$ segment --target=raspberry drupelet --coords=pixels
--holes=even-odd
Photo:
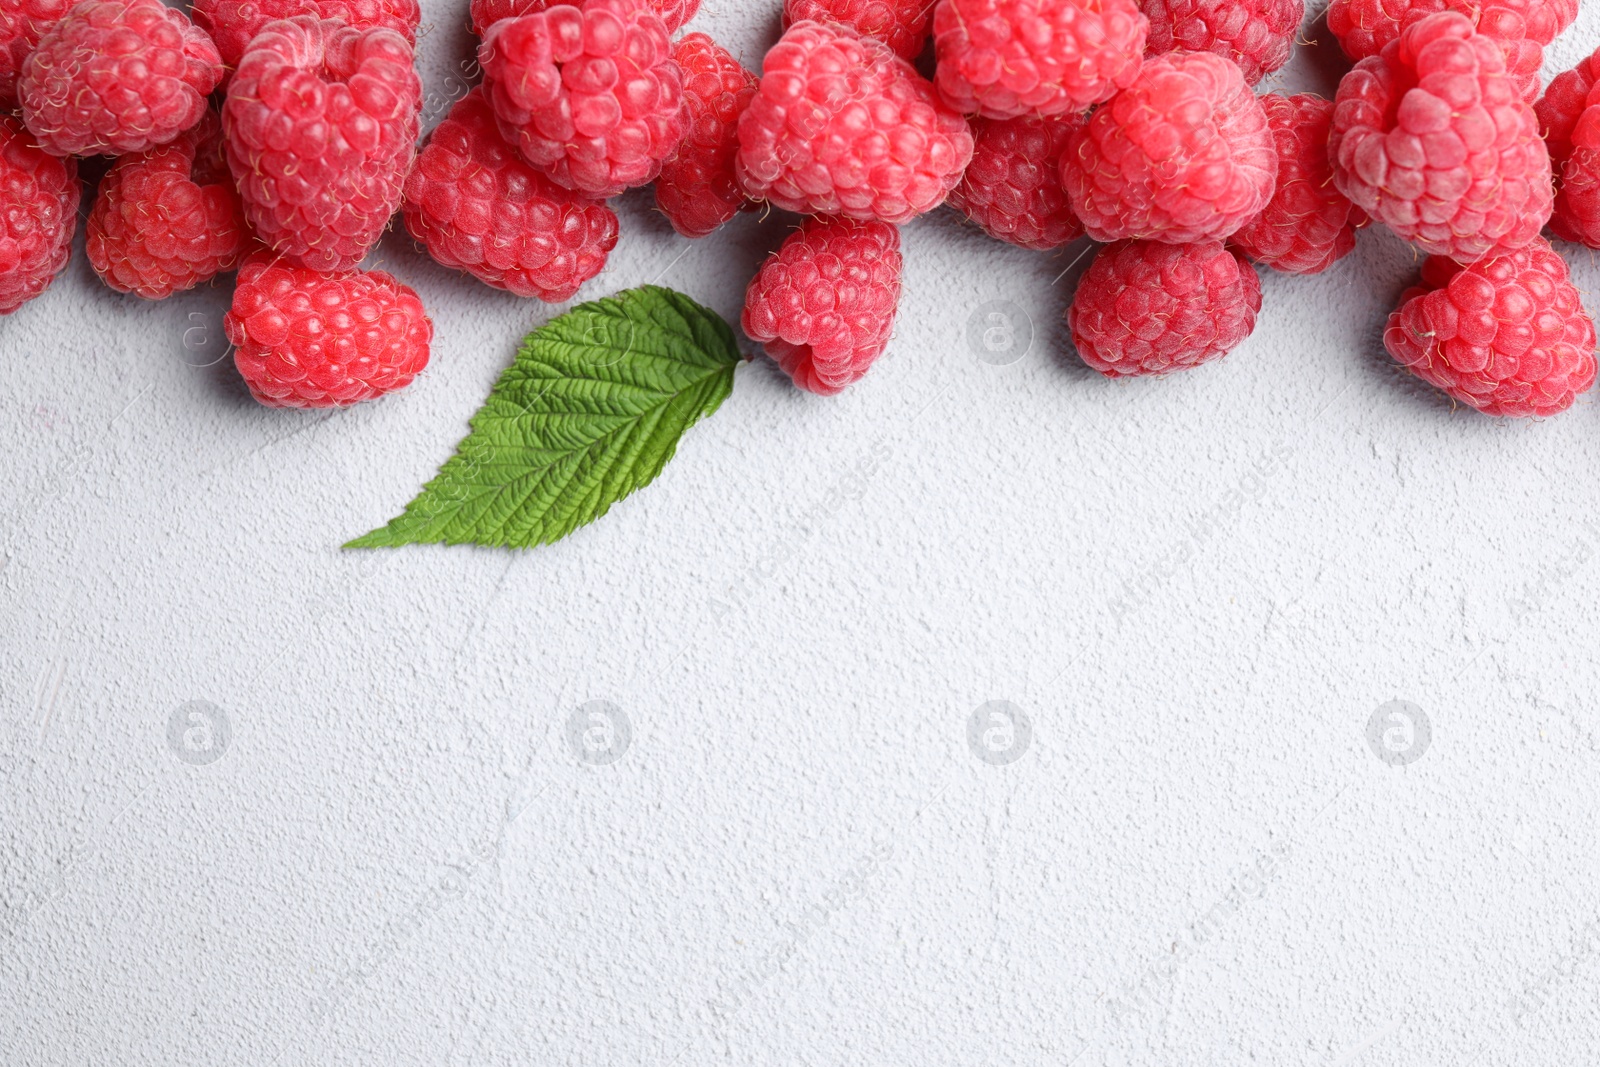
[[[17,86],[22,64],[37,45],[44,32],[66,15],[73,5],[73,0],[0,0],[0,110],[14,110],[18,105]]]
[[[492,24],[502,19],[541,12],[554,5],[558,0],[470,0],[470,10],[473,32],[481,37]],[[675,33],[693,19],[699,8],[701,0],[647,0],[649,7],[664,20],[669,33]]]

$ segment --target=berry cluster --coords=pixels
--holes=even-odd
[[[0,105],[20,114],[0,117],[0,315],[45,290],[67,260],[81,196],[74,156],[116,155],[87,216],[87,257],[108,286],[154,300],[238,270],[227,327],[245,383],[265,405],[345,405],[405,386],[427,363],[433,327],[412,289],[361,264],[396,217],[437,262],[519,296],[564,302],[603,271],[620,229],[606,198],[653,182],[656,205],[682,236],[700,239],[757,204],[805,216],[749,284],[742,325],[801,389],[832,395],[861,378],[890,342],[901,289],[901,225],[947,203],[994,239],[1046,253],[1085,236],[1104,245],[1078,285],[1067,319],[1082,360],[1106,376],[1159,375],[1218,359],[1250,336],[1263,299],[1257,265],[1293,275],[1322,272],[1354,250],[1357,231],[1374,220],[1430,257],[1384,336],[1398,363],[1463,402],[1490,414],[1547,415],[1564,409],[1595,380],[1595,332],[1560,257],[1540,232],[1600,248],[1600,51],[1538,92],[1543,49],[1575,18],[1577,0],[1332,0],[1327,22],[1352,64],[1333,100],[1253,90],[1287,61],[1306,11],[1298,0],[782,0],[783,31],[755,74],[705,33],[679,36],[701,0],[469,0],[483,82],[458,99],[419,151],[418,0],[194,0],[194,20],[156,0],[0,0]]]

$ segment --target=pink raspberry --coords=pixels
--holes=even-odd
[[[1481,0],[1333,0],[1327,11],[1327,23],[1347,56],[1355,61],[1377,55],[1405,29],[1430,15],[1450,10],[1468,17],[1480,32],[1494,39],[1504,54],[1507,72],[1513,77],[1525,99],[1532,103],[1539,93],[1539,71],[1543,61],[1543,48],[1575,19],[1579,0],[1493,0],[1485,5]]]
[[[861,378],[888,346],[900,298],[902,261],[898,228],[882,222],[815,217],[805,221],[766,262],[748,289],[741,323],[745,334],[763,346],[800,388],[822,395],[834,395]]]
[[[0,110],[12,110],[18,106],[17,85],[22,64],[37,45],[44,32],[66,15],[73,5],[73,0],[0,0]]]
[[[1546,416],[1564,411],[1593,384],[1596,376],[1596,332],[1561,257],[1540,237],[1524,247],[1462,267],[1443,257],[1430,257],[1423,266],[1423,286],[1409,290],[1390,319],[1383,339],[1390,354],[1416,376],[1475,409],[1496,416]]]
[[[1279,164],[1275,193],[1265,209],[1231,237],[1233,245],[1258,262],[1278,271],[1300,274],[1318,274],[1355,249],[1355,230],[1367,223],[1366,215],[1334,187],[1332,165],[1326,148],[1333,115],[1333,103],[1310,94],[1292,95],[1268,94],[1260,97],[1277,149]]]
[[[412,47],[393,29],[356,29],[337,21],[300,16],[271,23],[252,41],[230,83],[223,111],[227,158],[242,197],[246,217],[259,237],[273,250],[308,268],[333,271],[353,269],[376,243],[400,203],[406,174],[414,157],[419,124],[420,83],[414,69]]]
[[[1337,186],[1353,203],[1425,251],[1469,262],[1498,249],[1518,248],[1532,240],[1552,214],[1551,163],[1531,108],[1520,96],[1493,41],[1475,32],[1465,16],[1447,12],[1427,17],[1411,25],[1378,56],[1362,60],[1339,84],[1329,145]]]
[[[492,24],[502,19],[541,12],[554,5],[557,0],[470,0],[470,12],[474,34],[482,36]],[[647,0],[648,4],[666,23],[669,33],[675,33],[690,21],[697,12],[702,0]],[[573,0],[558,0],[569,4]]]
[[[1084,110],[1132,83],[1140,68],[1150,24],[1133,0],[939,0],[933,19],[939,93],[952,107],[966,114],[994,118],[1065,114]]]
[[[8,315],[47,289],[68,262],[81,194],[75,159],[50,156],[34,145],[34,139],[14,118],[0,114],[0,315]]]
[[[928,39],[933,0],[784,0],[784,28],[801,21],[843,24],[866,36],[881,40],[903,59],[914,60],[922,53]]]
[[[1144,0],[1141,6],[1150,23],[1146,55],[1153,55],[1179,50],[1211,52],[1235,61],[1251,86],[1286,63],[1304,14],[1303,0]]]
[[[138,155],[122,156],[102,181],[88,221],[86,250],[93,269],[111,288],[155,301],[192,287],[236,266],[253,240],[243,219],[239,198],[223,158],[220,121],[210,112],[200,123],[168,144]]]
[[[406,183],[404,211],[407,228],[440,264],[465,271],[492,286],[555,304],[572,298],[585,282],[599,274],[618,240],[619,218],[603,203],[562,188],[526,164],[500,135],[492,110],[480,89],[474,89],[453,107],[446,119],[433,131]]]
[[[201,120],[206,110],[206,96],[218,85],[224,69],[214,44],[186,16],[156,0],[86,0],[48,29],[23,64],[18,91],[25,123],[46,151],[56,155],[121,154],[140,152],[170,141]]]
[[[1072,211],[1061,183],[1061,158],[1075,130],[1086,120],[1081,115],[1042,118],[978,119],[972,122],[976,149],[961,183],[953,191],[948,202],[996,239],[1038,251],[1051,251],[1081,236],[1084,228]]]
[[[192,11],[195,22],[212,37],[225,64],[232,69],[237,66],[251,41],[268,22],[303,15],[326,19],[338,19],[356,28],[382,27],[396,31],[414,46],[421,13],[418,0],[194,0]]]
[[[241,267],[231,309],[224,317],[225,334],[236,347],[235,363],[257,401],[269,407],[316,408],[346,406],[404,388],[428,365],[433,326],[414,290],[382,271],[330,273],[287,265],[264,255],[254,255]]]
[[[1557,182],[1557,193],[1550,228],[1560,238],[1600,248],[1600,78],[1600,51],[1581,61],[1575,69],[1557,75],[1534,109],[1546,141]]]
[[[738,151],[738,119],[757,92],[758,79],[705,34],[690,34],[675,45],[672,56],[683,70],[687,133],[672,157],[665,164],[655,186],[656,204],[679,233],[692,238],[707,236],[749,204],[737,182],[735,162]]]
[[[759,90],[739,121],[737,171],[742,188],[750,198],[803,214],[834,215],[899,223],[938,207],[959,180],[973,153],[973,140],[966,119],[940,102],[932,86],[880,40],[863,37],[847,27],[802,21],[793,25],[765,57]]]
[[[560,184],[593,197],[608,197],[654,180],[684,134],[682,72],[671,56],[671,41],[664,21],[639,0],[582,0],[581,6],[559,5],[539,13],[496,21],[488,30],[478,52],[487,90],[502,131],[530,163]]]
[[[1277,172],[1277,154],[1263,107],[1249,89],[1237,65],[1215,54],[1178,52],[1149,58],[1135,81],[1094,112],[1087,123],[1074,134],[1062,161],[1062,179],[1071,205],[1090,236],[1098,241],[1138,238],[1180,243],[1227,237],[1262,211],[1272,196]]]
[[[1067,316],[1076,350],[1087,365],[1108,377],[1157,375],[1193,367],[1225,355],[1251,335],[1261,304],[1261,282],[1248,262],[1216,240],[1177,245],[1133,239],[1103,247],[1081,279]]]

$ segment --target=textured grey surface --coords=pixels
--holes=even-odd
[[[1593,397],[1547,423],[1499,423],[1453,407],[1387,364],[1380,324],[1415,269],[1412,254],[1379,232],[1323,278],[1268,277],[1256,336],[1222,363],[1163,381],[1104,382],[1075,361],[1058,322],[1080,264],[994,245],[943,211],[906,229],[906,306],[890,356],[838,400],[801,395],[764,361],[744,368],[723,411],[691,433],[661,481],[561,545],[519,555],[457,548],[349,555],[336,546],[393,516],[447,456],[521,335],[553,313],[437,269],[393,235],[377,257],[420,290],[438,325],[434,365],[407,393],[336,415],[268,412],[249,401],[224,355],[224,287],[147,305],[99,287],[80,254],[50,294],[0,325],[0,536],[0,1061],[8,1065],[1048,1063],[1114,1067],[1232,1064],[1581,1064],[1600,1046],[1595,602],[1600,590],[1600,416]],[[748,216],[705,244],[677,239],[637,193],[621,200],[625,239],[592,296],[660,280],[734,316],[754,267],[788,223]],[[422,55],[431,92],[459,95],[464,11],[432,4]],[[1032,350],[1004,367],[968,342],[969,319],[998,299],[1031,320]],[[775,6],[709,0],[700,23],[754,59],[776,32]],[[1369,748],[1369,719],[1393,699],[1421,709],[1432,735]],[[1553,50],[1551,70],[1569,65],[1600,39],[1593,7]],[[1332,87],[1307,56],[1276,84]],[[1575,253],[1579,283],[1592,289],[1600,269]]]

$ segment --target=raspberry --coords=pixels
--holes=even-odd
[[[56,155],[121,154],[140,152],[170,141],[204,117],[207,95],[218,85],[223,73],[220,57],[208,37],[181,13],[156,0],[85,0],[47,30],[22,66],[18,91],[25,123],[46,151]]]
[[[488,30],[478,52],[486,85],[502,131],[526,160],[564,186],[594,197],[608,197],[654,180],[684,134],[682,73],[671,57],[671,41],[664,21],[639,0],[581,0],[581,6],[559,5],[542,12],[496,21]]]
[[[1333,103],[1309,94],[1292,95],[1266,94],[1261,99],[1277,149],[1279,163],[1276,189],[1267,207],[1232,236],[1232,243],[1250,257],[1277,271],[1309,275],[1321,272],[1355,249],[1355,230],[1366,223],[1366,215],[1333,186],[1332,166],[1326,148],[1333,115]]]
[[[1428,16],[1443,11],[1453,11],[1468,17],[1480,32],[1494,38],[1504,55],[1508,72],[1516,80],[1525,99],[1532,103],[1539,93],[1539,73],[1543,60],[1543,48],[1575,19],[1579,0],[1495,0],[1485,6],[1480,0],[1333,0],[1327,11],[1327,23],[1347,56],[1355,62],[1378,54],[1405,29]]]
[[[881,40],[903,59],[915,60],[923,51],[929,35],[932,0],[784,0],[784,28],[801,21],[844,24],[865,36]]]
[[[1495,250],[1520,247],[1533,239],[1550,216],[1553,202],[1550,162],[1532,108],[1522,100],[1493,41],[1474,31],[1467,17],[1447,11],[1411,24],[1381,55],[1363,60],[1342,79],[1337,93],[1329,148],[1338,188],[1359,207],[1425,251],[1469,262]]]
[[[746,195],[801,214],[837,215],[899,223],[938,207],[959,180],[972,155],[973,138],[964,118],[940,102],[932,85],[881,41],[863,37],[846,27],[803,21],[792,26],[765,57],[759,90],[739,121],[737,172]]]
[[[687,133],[672,157],[664,165],[655,187],[656,203],[679,233],[692,238],[704,237],[735,216],[748,202],[737,183],[735,161],[738,151],[738,119],[756,93],[757,78],[705,34],[691,34],[676,44],[672,56],[683,70]]]
[[[1328,26],[1351,61],[1358,61],[1378,54],[1406,28],[1428,16],[1443,11],[1453,11],[1481,21],[1481,25],[1501,27],[1505,36],[1525,38],[1541,46],[1549,44],[1574,21],[1578,10],[1578,0],[1492,0],[1487,4],[1479,0],[1332,0],[1327,10]]]
[[[268,407],[316,408],[346,406],[406,387],[427,366],[433,326],[414,290],[382,271],[357,271],[331,274],[281,263],[263,255],[253,255],[240,270],[231,308],[224,316],[225,333],[236,348],[235,363],[255,398]]]
[[[902,261],[898,228],[882,222],[812,217],[806,221],[763,266],[747,291],[741,326],[748,337],[760,343],[800,388],[822,395],[834,395],[863,376],[888,345],[900,297]]]
[[[1099,242],[1138,237],[1180,243],[1226,237],[1262,211],[1271,198],[1277,173],[1277,155],[1263,107],[1249,90],[1237,65],[1215,54],[1178,52],[1149,58],[1135,81],[1094,112],[1087,124],[1075,132],[1062,161],[1062,179],[1072,206],[1090,236]]]
[[[249,43],[269,22],[301,15],[338,19],[357,28],[381,27],[397,31],[414,47],[420,16],[419,0],[194,0],[192,11],[195,22],[212,37],[225,64],[231,68],[237,67]]]
[[[1068,203],[1060,178],[1061,158],[1075,130],[1081,126],[1085,118],[1075,115],[1043,118],[977,119],[973,123],[976,150],[961,182],[953,191],[948,202],[996,239],[1039,251],[1051,251],[1081,236],[1084,230]]]
[[[1600,49],[1579,62],[1573,69],[1557,74],[1535,106],[1535,112],[1557,175],[1572,150],[1571,139],[1573,130],[1589,104],[1590,92],[1600,80]]]
[[[245,214],[258,236],[276,252],[318,270],[347,270],[356,266],[380,237],[401,200],[404,180],[414,156],[419,124],[420,84],[412,64],[412,48],[399,33],[384,28],[358,29],[309,15],[272,23],[253,40],[230,83],[223,113],[227,158],[242,197]]]
[[[220,121],[210,112],[201,123],[167,145],[119,159],[102,182],[88,221],[86,251],[94,269],[111,288],[155,301],[192,287],[236,266],[252,242],[222,152]]]
[[[1150,24],[1133,0],[939,0],[932,20],[937,56],[937,85],[945,101],[963,113],[993,118],[1064,114],[1083,110],[1131,84],[1140,68]]]
[[[481,37],[492,24],[502,19],[541,12],[554,5],[552,0],[471,0],[470,7],[473,31]],[[690,21],[698,11],[701,0],[647,0],[648,5],[664,20],[670,33],[675,33]],[[567,3],[573,0],[560,0]]]
[[[573,298],[583,283],[599,274],[618,240],[619,220],[610,207],[560,187],[527,165],[500,135],[491,109],[481,89],[474,89],[453,107],[446,119],[433,131],[406,183],[405,219],[408,229],[440,264],[465,271],[492,286],[555,304]]]
[[[1304,14],[1303,0],[1144,0],[1141,6],[1150,23],[1147,56],[1178,50],[1207,51],[1229,58],[1238,64],[1251,86],[1286,63]]]
[[[1600,248],[1600,85],[1600,51],[1581,61],[1575,69],[1557,75],[1534,108],[1546,141],[1557,181],[1557,193],[1550,227],[1558,237]]]
[[[81,193],[75,160],[52,157],[34,145],[33,139],[16,119],[0,114],[0,315],[9,315],[27,301],[41,294],[62,270],[69,259]]]
[[[1218,240],[1176,245],[1132,239],[1104,247],[1082,277],[1067,316],[1076,350],[1087,365],[1108,377],[1156,375],[1193,367],[1225,355],[1252,334],[1261,304],[1260,280],[1247,261]]]
[[[1442,257],[1432,257],[1423,264],[1423,286],[1409,290],[1390,319],[1383,339],[1390,354],[1413,374],[1464,403],[1490,415],[1541,416],[1564,412],[1596,379],[1596,330],[1569,278],[1567,265],[1542,237],[1526,246],[1463,268]]]
[[[11,110],[17,107],[17,85],[23,63],[48,28],[65,16],[73,5],[73,0],[0,0],[0,110]]]

